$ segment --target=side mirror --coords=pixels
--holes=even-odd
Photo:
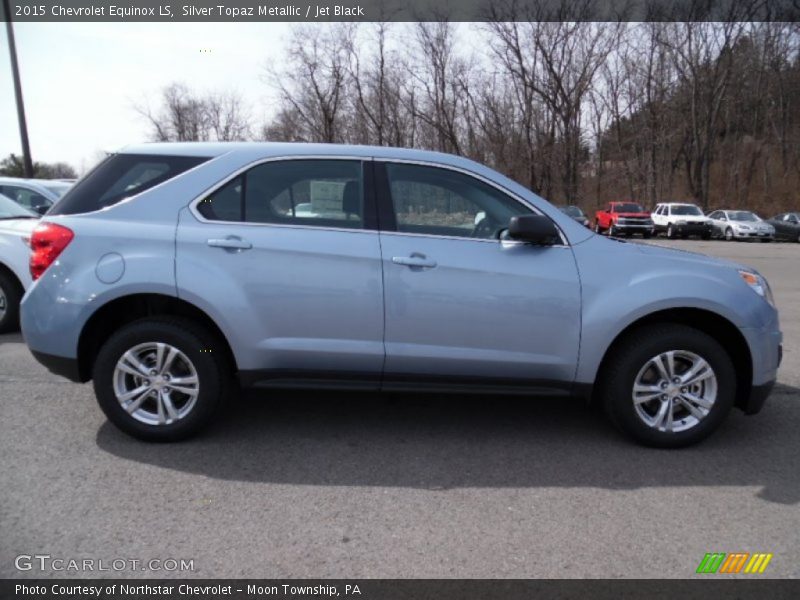
[[[520,216],[515,216],[510,219],[508,230],[508,237],[512,239],[539,245],[553,245],[559,242],[559,232],[556,226],[548,217],[541,215],[522,215]]]

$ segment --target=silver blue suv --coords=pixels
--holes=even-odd
[[[22,300],[21,321],[25,339],[36,358],[51,370],[81,383],[92,379],[98,402],[109,419],[125,432],[147,440],[176,440],[192,434],[208,423],[234,384],[294,387],[580,396],[600,402],[620,429],[644,444],[674,448],[696,442],[714,431],[734,405],[750,415],[760,410],[774,383],[781,356],[778,317],[767,282],[751,269],[699,255],[599,237],[530,191],[482,165],[446,154],[376,147],[255,143],[229,144],[150,144],[126,148],[99,165],[54,206],[32,236],[31,272],[35,282]]]

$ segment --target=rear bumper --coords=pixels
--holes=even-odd
[[[34,357],[51,372],[55,374],[66,378],[74,382],[81,383],[85,381],[81,376],[79,371],[78,360],[74,358],[63,357],[31,350]]]

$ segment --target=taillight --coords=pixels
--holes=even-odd
[[[33,280],[38,279],[44,272],[58,257],[73,239],[74,234],[70,229],[53,223],[41,223],[34,230],[31,237],[30,244],[32,251],[30,259],[30,272]]]

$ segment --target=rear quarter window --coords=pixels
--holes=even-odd
[[[111,206],[175,177],[210,159],[203,157],[151,155],[132,154],[116,154],[109,157],[71,188],[49,211],[49,215],[66,215],[92,212]]]

